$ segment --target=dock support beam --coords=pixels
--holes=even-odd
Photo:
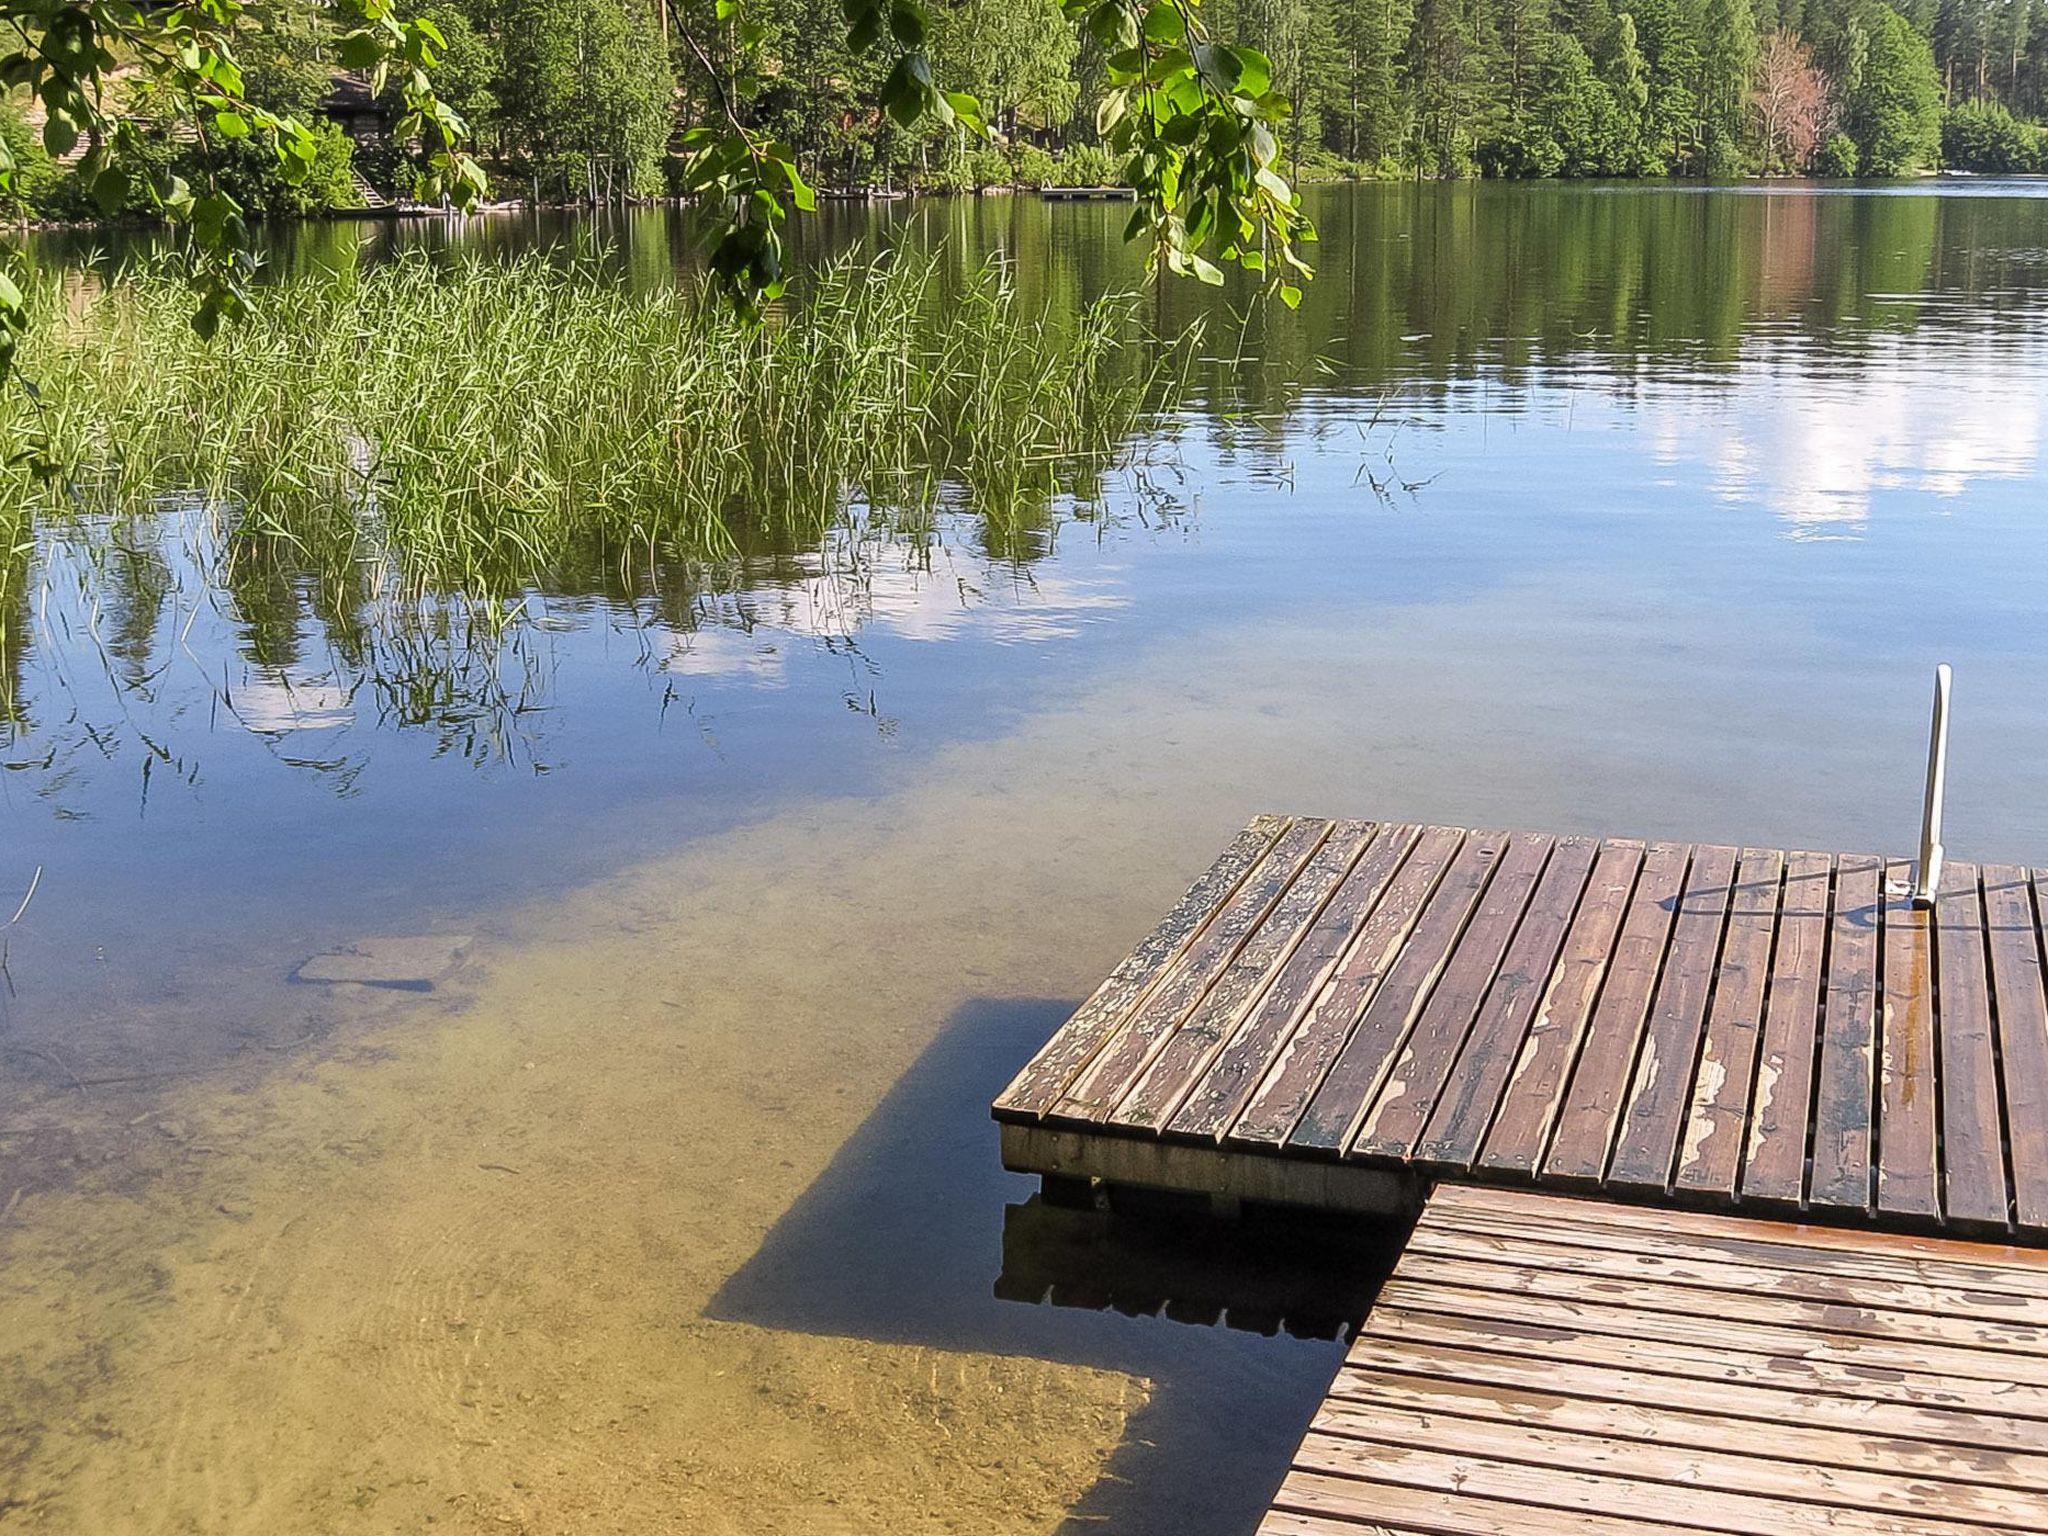
[[[1937,665],[1936,672],[1917,884],[1914,894],[1914,904],[1924,907],[1933,906],[1938,891],[1944,852],[1941,840],[1951,680],[1953,672],[1947,663]]]

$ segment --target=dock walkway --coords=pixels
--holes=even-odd
[[[1820,1531],[1961,1536],[2048,1531],[2048,1252],[1608,1203],[1501,1189],[1445,1185],[1436,1190],[1275,1496],[1260,1536],[1545,1536],[1775,1536]]]
[[[2020,866],[1949,863],[1931,913],[1909,903],[1910,863],[1876,857],[1268,816],[1256,819],[994,1103],[1008,1167],[1044,1174],[1353,1210],[1412,1208],[1435,1181],[1503,1181],[1637,1202],[1734,1207],[1856,1225],[2048,1241],[2048,1006],[2043,993],[2043,877]]]

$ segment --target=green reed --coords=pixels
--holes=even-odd
[[[1127,299],[1053,316],[1024,304],[1001,268],[954,276],[928,257],[844,260],[821,271],[802,300],[758,328],[740,324],[716,301],[681,287],[631,292],[590,264],[531,258],[444,264],[420,257],[332,277],[292,277],[261,290],[252,315],[206,344],[185,323],[191,300],[171,268],[151,266],[104,283],[75,275],[42,280],[20,370],[36,391],[0,402],[0,430],[16,441],[39,429],[68,475],[56,484],[17,470],[0,477],[0,512],[136,511],[169,494],[219,507],[239,532],[286,541],[346,586],[350,565],[373,558],[409,593],[488,594],[515,590],[599,546],[619,560],[729,557],[759,543],[785,548],[814,545],[855,507],[914,532],[949,503],[999,524],[1040,515],[1055,495],[1087,496],[1130,439],[1137,416],[1169,390],[1165,350],[1145,343]]]

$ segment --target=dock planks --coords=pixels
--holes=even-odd
[[[1275,1495],[1260,1536],[1401,1536],[1568,1532],[1604,1536],[1772,1536],[1810,1531],[1961,1536],[2048,1530],[2048,1252],[1610,1203],[1519,1190],[1442,1185],[1432,1197]]]
[[[1010,1166],[1035,1172],[1121,1177],[1199,1192],[1361,1206],[1367,1174],[1415,1193],[1437,1180],[1518,1182],[1632,1200],[1799,1212],[1837,1223],[2048,1241],[2048,991],[2044,991],[2043,876],[2017,866],[1949,863],[1932,912],[1904,899],[1912,865],[1863,854],[1830,854],[1266,816],[1255,820],[994,1104]]]

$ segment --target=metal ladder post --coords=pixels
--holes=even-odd
[[[1941,838],[1952,667],[1945,663],[1936,667],[1934,696],[1917,882],[1913,897],[1915,906],[1932,907],[1938,890],[1944,854]]]

